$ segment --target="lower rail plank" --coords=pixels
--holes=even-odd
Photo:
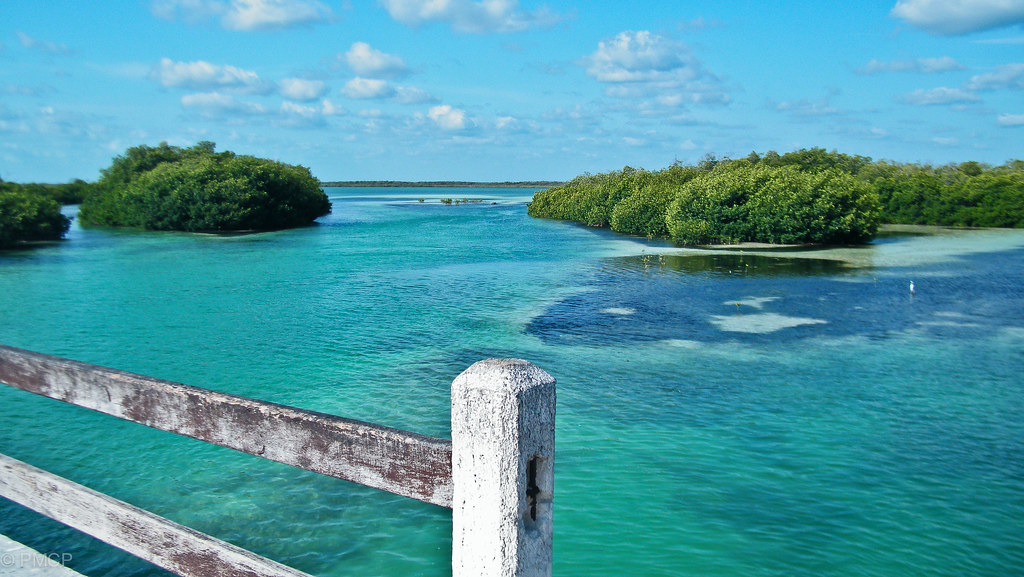
[[[161,567],[185,577],[310,577],[306,574],[291,568],[83,486],[4,455],[0,455],[0,496],[4,497]]]

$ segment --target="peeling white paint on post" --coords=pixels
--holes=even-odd
[[[555,379],[534,364],[518,359],[489,359],[475,363],[455,379],[452,385],[453,515],[453,543],[452,560],[454,577],[527,577],[550,576],[552,572],[552,514],[555,408]]]

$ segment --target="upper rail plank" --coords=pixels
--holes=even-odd
[[[126,503],[4,455],[0,455],[0,495],[161,567],[185,577],[310,577],[304,573]]]
[[[159,429],[187,436],[294,466],[449,508],[452,504],[452,446],[450,441],[335,416],[219,392],[0,345],[0,381],[17,388]]]

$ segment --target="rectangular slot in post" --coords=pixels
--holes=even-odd
[[[541,491],[537,483],[537,466],[538,456],[534,455],[530,460],[528,465],[527,500],[529,506],[528,517],[526,520],[528,528],[534,528],[537,518],[537,498]]]

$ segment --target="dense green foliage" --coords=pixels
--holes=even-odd
[[[82,204],[79,217],[83,224],[130,227],[153,230],[210,231],[249,230],[270,230],[303,226],[330,212],[329,200],[307,168],[227,152],[215,153],[213,143],[202,142],[191,148],[172,147],[164,143],[156,147],[138,146],[115,158]]]
[[[694,179],[679,189],[665,216],[671,239],[680,244],[701,244],[746,242],[843,244],[865,242],[873,238],[878,226],[878,199],[867,185],[849,174],[834,168],[816,171],[805,171],[793,165],[775,167],[761,164],[744,163],[721,164],[704,176]]]
[[[62,238],[70,226],[70,220],[60,212],[60,203],[45,195],[39,194],[28,186],[0,181],[0,248],[7,248],[26,241],[57,240]]]
[[[597,227],[610,226],[614,231],[653,237],[666,236],[668,232],[664,215],[675,194],[675,189],[704,172],[699,169],[676,164],[656,173],[626,167],[621,171],[596,175],[583,175],[567,183],[536,193],[528,209],[530,215],[538,217],[571,220]]]
[[[938,167],[888,163],[817,148],[781,154],[773,152],[734,160],[706,157],[694,167],[675,164],[661,171],[650,172],[629,167],[610,173],[580,176],[567,183],[538,192],[528,208],[531,216],[575,221],[592,226],[608,226],[617,232],[654,237],[668,237],[680,244],[702,244],[743,242],[844,244],[865,242],[874,237],[880,222],[964,226],[1024,227],[1024,160],[993,168],[974,162]]]
[[[83,180],[77,179],[65,184],[51,184],[29,183],[22,184],[2,183],[11,190],[16,189],[29,195],[52,199],[61,204],[80,204],[89,193],[91,189],[91,185]]]
[[[990,168],[973,162],[938,167],[894,164],[879,162],[862,171],[860,177],[871,184],[879,195],[885,221],[896,223],[981,227],[1024,227],[1024,161],[1014,160],[1002,166]]]

